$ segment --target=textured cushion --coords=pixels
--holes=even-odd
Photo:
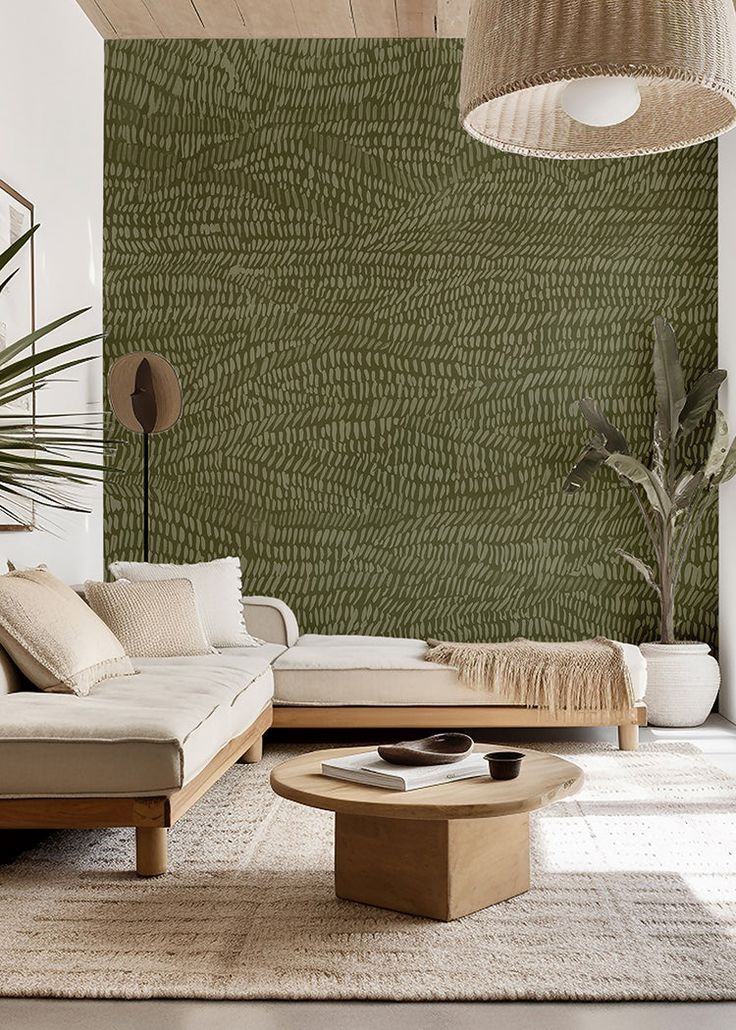
[[[209,654],[215,650],[208,645],[203,629],[191,581],[186,579],[134,583],[126,580],[106,583],[88,581],[85,585],[85,592],[88,603],[120,641],[128,655],[140,657],[166,657]]]
[[[207,641],[214,647],[258,646],[261,642],[248,633],[244,621],[242,603],[242,581],[240,560],[233,556],[212,561],[194,564],[157,564],[134,562],[113,562],[108,568],[115,579],[127,579],[135,582],[186,578],[192,582]]]
[[[94,687],[86,698],[23,692],[0,697],[0,796],[147,796],[171,793],[197,775],[228,741],[246,731],[269,704],[272,696],[272,673],[267,659],[256,652],[253,657],[211,655],[174,659],[136,659],[137,676],[111,679]]]
[[[509,703],[495,694],[471,689],[460,682],[453,667],[430,664],[424,658],[427,649],[425,640],[416,639],[308,634],[299,638],[297,644],[274,661],[274,699],[277,704],[298,705],[397,705],[504,705]],[[646,663],[637,646],[623,643],[624,655],[631,675],[635,699],[642,700],[646,687]]]
[[[131,675],[135,672],[121,644],[109,629],[75,592],[43,568],[16,571],[0,577],[0,643],[24,675],[35,685],[46,691],[87,695],[93,685],[111,677]]]

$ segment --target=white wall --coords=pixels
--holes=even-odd
[[[720,403],[727,416],[732,432],[736,432],[736,129],[720,139],[719,144],[719,365],[729,371],[729,378],[721,394]],[[722,487],[719,501],[720,509],[720,589],[719,622],[720,656],[723,682],[719,705],[720,713],[736,723],[736,479]]]
[[[91,311],[50,337],[51,343],[60,343],[99,331],[102,325],[102,223],[104,48],[102,40],[74,0],[2,0],[0,7],[0,177],[35,204],[35,217],[42,224],[36,235],[36,321],[38,327],[70,311],[91,304]],[[84,492],[84,504],[93,509],[91,515],[53,514],[54,532],[0,533],[0,563],[10,556],[17,565],[43,562],[68,583],[99,576],[102,570],[102,487],[95,487]],[[75,382],[56,384],[39,395],[38,411],[100,411],[102,400],[101,360],[69,372]]]

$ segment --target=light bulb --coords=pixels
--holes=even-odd
[[[640,106],[641,97],[637,83],[634,78],[619,76],[596,76],[577,79],[569,83],[563,91],[561,102],[563,110],[574,120],[587,125],[600,127],[620,124],[633,116]]]

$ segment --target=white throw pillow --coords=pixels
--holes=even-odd
[[[118,561],[109,564],[109,571],[115,579],[125,579],[135,582],[160,580],[187,579],[192,582],[202,623],[208,643],[215,647],[239,647],[258,646],[263,642],[247,633],[242,606],[242,577],[239,557],[227,557],[207,562],[188,564],[160,564]]]
[[[40,689],[52,692],[86,695],[95,684],[111,677],[133,675],[135,671],[121,644],[105,624],[72,589],[61,582],[44,568],[16,571],[0,577],[0,644],[25,676]]]
[[[169,657],[194,656],[217,653],[207,642],[191,581],[187,579],[135,582],[120,580],[110,583],[86,581],[85,593],[88,604],[113,632],[131,657]]]

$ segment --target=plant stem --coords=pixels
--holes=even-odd
[[[622,480],[630,491],[639,509],[643,519],[651,541],[657,561],[659,561],[659,541],[657,537],[657,533],[650,514],[645,507],[638,492],[636,487],[628,480]]]
[[[660,624],[660,642],[665,643],[674,643],[675,582],[672,573],[672,537],[673,529],[671,519],[663,520],[662,531],[661,556],[658,563],[660,590],[661,617]]]

